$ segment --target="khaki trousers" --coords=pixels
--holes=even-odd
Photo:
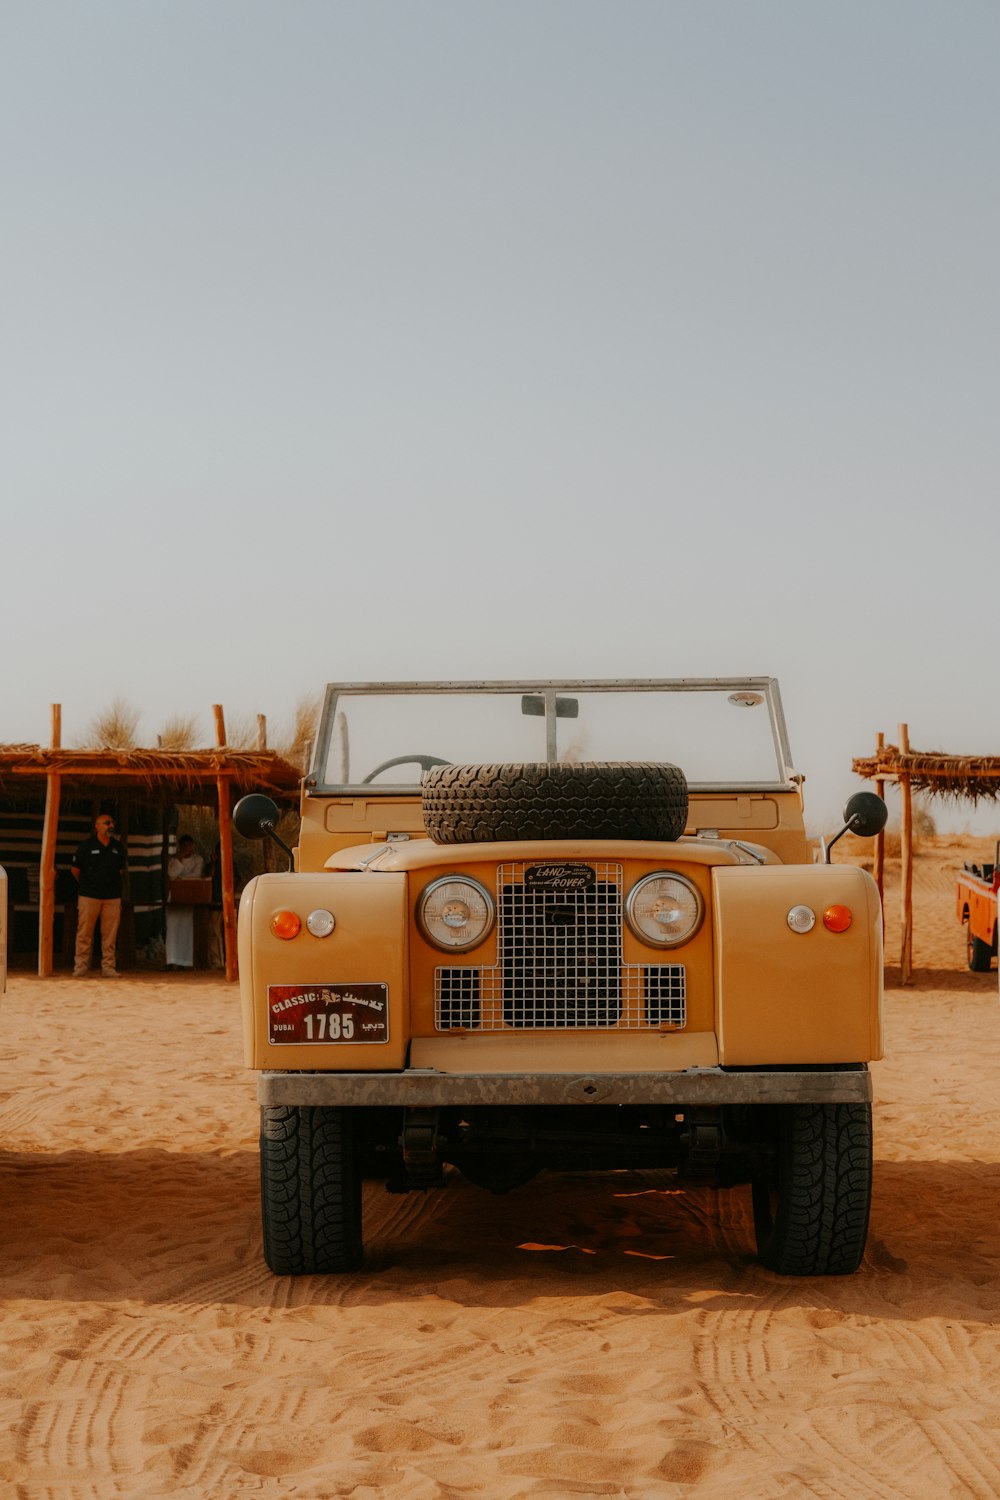
[[[92,898],[80,896],[78,900],[78,921],[75,951],[74,974],[78,976],[87,973],[89,969],[95,927],[100,921],[102,954],[102,974],[116,974],[116,944],[121,912],[121,900]]]

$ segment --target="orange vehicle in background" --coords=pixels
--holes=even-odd
[[[968,968],[976,973],[990,971],[993,956],[997,954],[997,892],[1000,885],[1000,840],[995,849],[994,862],[980,865],[965,863],[957,878],[957,918],[966,928]]]

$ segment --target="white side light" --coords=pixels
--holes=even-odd
[[[305,925],[310,933],[317,938],[325,938],[333,932],[336,924],[334,915],[330,911],[323,909],[318,909],[313,911],[307,916]]]
[[[815,926],[816,918],[815,912],[805,904],[793,906],[788,912],[786,920],[789,927],[792,931],[802,934],[809,932]]]

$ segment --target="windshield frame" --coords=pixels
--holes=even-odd
[[[531,694],[543,697],[545,704],[545,737],[548,762],[556,762],[557,698],[564,693],[653,693],[746,692],[760,695],[767,709],[776,761],[782,775],[774,781],[731,780],[698,782],[689,779],[689,790],[696,792],[786,792],[797,788],[802,779],[794,770],[777,679],[769,676],[751,677],[586,680],[580,679],[365,682],[333,682],[326,687],[310,770],[303,786],[308,796],[416,796],[420,789],[413,783],[329,783],[323,779],[329,759],[338,699],[343,695],[360,695]]]

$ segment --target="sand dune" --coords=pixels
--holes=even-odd
[[[916,866],[915,985],[887,990],[887,1061],[876,1066],[876,1190],[869,1251],[860,1274],[846,1279],[782,1280],[754,1261],[748,1190],[679,1189],[667,1172],[543,1176],[509,1197],[493,1197],[454,1176],[443,1190],[400,1198],[366,1187],[367,1265],[345,1278],[274,1279],[260,1258],[254,1082],[240,1067],[237,992],[217,979],[171,975],[83,983],[14,973],[0,1008],[0,1169],[5,1210],[0,1231],[0,1482],[15,1500],[202,1500],[238,1496],[423,1500],[589,1496],[763,1500],[778,1497],[991,1497],[1000,1494],[1000,1019],[996,975],[969,974],[953,907],[953,871],[978,843],[938,840]],[[894,869],[886,890],[890,982],[899,953]]]

